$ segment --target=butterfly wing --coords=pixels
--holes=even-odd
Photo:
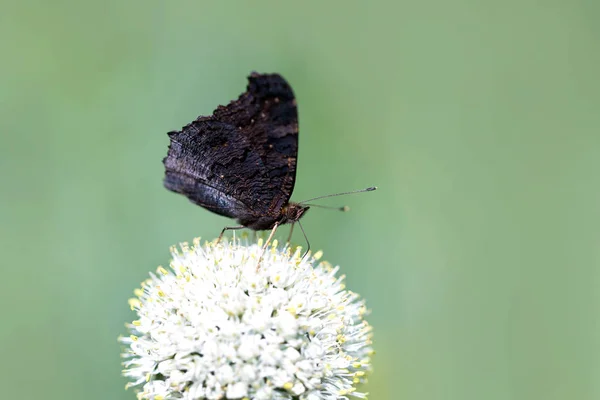
[[[279,217],[282,207],[288,202],[294,187],[297,160],[298,130],[296,104],[291,87],[280,75],[274,74],[263,75],[254,73],[249,78],[248,91],[226,106],[219,106],[212,116],[199,118],[179,131],[169,133],[171,140],[168,154],[164,161],[166,169],[165,186],[170,190],[183,194],[193,202],[221,215],[237,219],[244,225],[250,225],[261,218],[266,221],[275,220]],[[270,224],[264,222],[256,226],[266,226]]]
[[[215,110],[213,118],[237,127],[242,134],[251,142],[254,150],[258,153],[266,168],[269,182],[269,190],[272,195],[272,201],[265,211],[276,210],[289,201],[295,184],[298,146],[298,121],[296,100],[291,87],[280,74],[264,74],[252,73],[248,78],[247,91],[236,100],[225,106],[220,106]]]
[[[167,157],[163,161],[166,171],[164,184],[167,189],[185,195],[189,200],[218,214],[232,218],[241,218],[254,216],[252,205],[239,199],[247,188],[246,183],[258,176],[264,167],[258,155],[252,151],[251,144],[232,127],[219,121],[195,121],[178,132],[170,132],[169,136],[171,140]]]

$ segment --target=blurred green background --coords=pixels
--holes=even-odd
[[[0,397],[8,399],[135,399],[133,391],[124,392],[117,339],[132,316],[126,302],[139,282],[158,265],[168,263],[170,245],[199,236],[212,240],[229,221],[197,207],[162,187],[163,167],[168,141],[166,134],[238,96],[244,89],[249,71],[279,72],[289,80],[297,94],[300,116],[300,154],[295,200],[377,184],[380,191],[323,202],[351,205],[351,214],[314,209],[302,220],[314,248],[324,250],[326,259],[343,267],[348,287],[367,298],[375,331],[375,370],[367,387],[371,399],[600,399],[600,24],[600,4],[596,1],[466,1],[330,2],[68,1],[3,2],[0,18],[0,163],[1,167],[0,240],[2,248],[0,347]],[[298,230],[294,240],[304,243]]]

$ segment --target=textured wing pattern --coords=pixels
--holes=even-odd
[[[215,110],[213,118],[230,124],[237,127],[244,136],[248,138],[268,169],[269,185],[273,191],[271,208],[276,208],[287,202],[291,196],[295,182],[298,147],[298,126],[297,107],[294,94],[290,86],[285,79],[278,74],[261,74],[253,73],[248,78],[247,91],[238,98],[226,106],[220,106]]]
[[[249,78],[248,90],[227,106],[219,106],[212,116],[199,118],[179,131],[168,133],[171,140],[167,157],[163,160],[166,170],[164,184],[168,189],[186,196],[193,202],[218,214],[237,219],[244,225],[249,225],[260,218],[269,217],[275,220],[279,215],[283,206],[288,202],[294,187],[298,144],[298,130],[296,104],[292,90],[285,80],[277,74],[266,75],[252,74]]]
[[[258,155],[252,149],[247,140],[228,125],[215,121],[205,121],[201,123],[193,122],[178,132],[169,132],[171,141],[167,157],[163,160],[166,170],[164,184],[167,189],[183,194],[193,202],[218,214],[237,219],[246,214],[252,215],[252,204],[241,200],[243,192],[249,189],[244,183],[252,180],[264,168]]]

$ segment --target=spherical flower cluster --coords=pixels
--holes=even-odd
[[[119,339],[124,346],[124,375],[132,381],[127,386],[137,386],[139,399],[165,400],[170,399],[243,399],[266,400],[277,399],[327,400],[346,399],[350,396],[364,398],[366,394],[356,391],[356,385],[362,382],[370,368],[371,344],[371,328],[364,318],[368,310],[358,295],[344,289],[343,276],[335,277],[338,269],[325,262],[318,262],[321,252],[301,258],[299,248],[293,254],[288,246],[278,250],[276,241],[269,247],[260,261],[261,243],[249,245],[236,242],[207,243],[202,246],[196,239],[193,246],[183,244],[180,251],[173,248],[170,270],[161,267],[135,291],[137,298],[131,299],[130,304],[139,317],[127,326],[131,335]]]

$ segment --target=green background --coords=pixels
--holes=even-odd
[[[11,399],[135,399],[134,393],[123,389],[117,337],[133,317],[126,302],[139,282],[158,265],[168,263],[168,246],[200,236],[212,240],[229,221],[195,206],[162,188],[163,159],[168,143],[167,133],[241,94],[249,71],[281,72],[295,88],[300,112],[300,148],[295,200],[377,184],[379,191],[323,202],[350,205],[353,211],[346,214],[314,209],[302,220],[312,245],[347,275],[347,286],[367,298],[375,331],[374,372],[366,389],[372,399],[600,399],[600,24],[600,4],[596,1],[400,1],[393,3],[338,1],[267,2],[121,1],[42,1],[4,2],[0,19],[0,172],[1,176],[0,233],[2,272],[0,280],[0,398]],[[304,243],[298,230],[295,241]]]

